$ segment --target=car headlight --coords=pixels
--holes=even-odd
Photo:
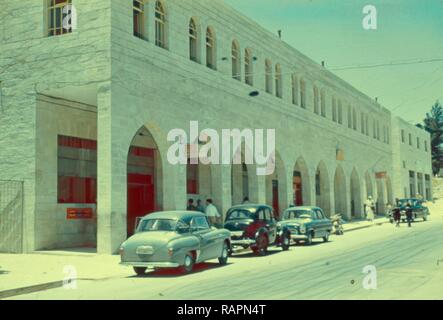
[[[300,233],[306,233],[306,227],[303,225],[301,225],[300,228]]]

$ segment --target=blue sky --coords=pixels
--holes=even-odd
[[[257,0],[225,0],[226,3],[254,20],[270,31],[276,33],[280,28],[283,33],[283,40],[314,60],[319,62],[324,60],[329,68],[351,66],[381,64],[400,61],[414,61],[441,58],[437,62],[362,69],[333,71],[339,76],[369,96],[378,97],[381,104],[407,120],[416,123],[421,121],[437,99],[443,102],[443,0]],[[377,8],[378,20],[378,29],[369,31],[362,28],[362,22],[364,15],[362,11],[364,6],[370,4]]]

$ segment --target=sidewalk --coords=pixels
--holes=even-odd
[[[91,250],[85,249],[70,249],[61,251],[37,251],[31,254],[0,254],[0,299],[25,293],[40,291],[63,286],[63,280],[68,277],[70,270],[75,270],[76,276],[78,280],[103,280],[109,278],[133,276],[133,269],[119,265],[120,256],[116,255],[100,255]],[[344,231],[348,232],[383,224],[390,221],[384,218],[376,218],[374,222],[370,222],[363,220],[354,221],[344,224]],[[71,274],[74,278],[75,274]]]

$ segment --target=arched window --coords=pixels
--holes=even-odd
[[[253,60],[252,53],[250,49],[245,49],[245,83],[252,86],[253,84]]]
[[[73,9],[72,4],[72,0],[48,0],[48,13],[47,17],[48,25],[48,36],[56,36],[65,34],[72,33],[72,28],[64,28],[63,20],[67,17],[67,11],[72,11]]]
[[[320,99],[321,115],[321,116],[326,117],[326,93],[324,89],[321,90]]]
[[[282,85],[282,70],[280,64],[276,64],[275,69],[275,79],[276,95],[277,97],[282,98],[283,94]]]
[[[215,34],[211,27],[208,27],[206,33],[206,63],[207,67],[212,68],[210,69],[216,70],[216,45]]]
[[[314,85],[313,89],[314,107],[314,112],[315,114],[319,114],[319,92],[317,86]]]
[[[335,122],[337,122],[337,102],[335,97],[332,97],[331,103],[332,105],[332,120]]]
[[[265,80],[266,92],[272,94],[273,89],[272,82],[272,63],[271,61],[267,59],[265,62]]]
[[[300,81],[300,105],[302,108],[306,108],[306,84],[304,80],[302,78]]]
[[[191,18],[189,25],[189,37],[190,53],[189,51],[190,56],[190,60],[197,62],[199,62],[199,35],[197,27],[197,24],[194,18]]]
[[[163,5],[160,1],[156,1],[155,8],[155,44],[160,47],[165,49],[167,48],[166,33],[166,13]]]
[[[296,76],[297,75],[292,75],[292,102],[294,105],[298,105],[298,80]]]
[[[232,54],[231,52],[232,58],[232,77],[237,80],[241,81],[241,70],[240,72],[241,65],[240,50],[238,42],[235,39],[232,43]]]

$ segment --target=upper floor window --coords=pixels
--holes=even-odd
[[[189,41],[190,49],[189,47],[190,53],[189,51],[190,56],[190,60],[197,62],[199,62],[199,35],[198,31],[197,24],[194,18],[193,17],[190,21],[189,26]]]
[[[361,114],[360,120],[361,119],[360,121],[361,125],[361,133],[364,134],[365,134],[365,116],[363,112]]]
[[[216,70],[216,45],[215,34],[212,28],[208,26],[206,33],[206,63],[207,67],[212,68],[210,69]]]
[[[156,1],[155,8],[155,44],[158,46],[162,48],[166,48],[167,47],[166,40],[166,13],[163,5],[160,1]]]
[[[420,149],[420,139],[421,138],[417,137],[417,149]]]
[[[69,12],[73,10],[72,4],[72,0],[49,0],[48,5],[48,17],[47,15],[48,23],[48,36],[54,36],[61,35],[69,33],[72,33],[72,27],[66,28],[66,20]]]
[[[426,139],[424,142],[424,146],[425,152],[428,152],[428,145]]]
[[[331,99],[332,105],[332,120],[335,122],[337,122],[337,102],[335,97],[332,97],[332,101]]]
[[[237,80],[241,81],[241,73],[240,69],[241,67],[240,50],[238,42],[235,39],[232,43],[232,77]]]
[[[341,100],[339,98],[338,103],[338,122],[339,124],[343,124],[343,108]]]
[[[357,130],[357,119],[358,117],[357,112],[355,108],[354,107],[352,111],[353,117],[353,128],[356,132]]]
[[[352,123],[352,110],[351,105],[348,105],[347,112],[347,116],[348,128],[351,129],[352,129],[353,124]]]
[[[283,97],[282,82],[282,70],[280,65],[278,63],[275,67],[275,77],[276,95],[277,97],[281,98]]]
[[[266,92],[272,94],[272,63],[271,61],[267,59],[265,62],[265,82]]]
[[[401,133],[401,142],[404,143],[405,141],[405,132],[402,128]]]
[[[298,105],[298,80],[296,76],[294,75],[292,75],[292,102],[294,105]]]
[[[252,86],[253,84],[253,60],[252,53],[250,49],[245,49],[245,83]]]
[[[409,133],[409,145],[412,146],[412,134]]]
[[[314,101],[313,99],[314,105],[314,112],[315,114],[319,114],[319,92],[317,86],[314,86],[313,89],[313,93]]]
[[[369,136],[370,135],[369,128],[369,117],[370,116],[366,115],[365,120],[365,126],[366,136]]]
[[[304,80],[302,78],[300,81],[300,104],[302,108],[306,108],[306,84]]]
[[[326,94],[324,89],[322,89],[320,95],[320,102],[321,112],[321,116],[326,117]]]

